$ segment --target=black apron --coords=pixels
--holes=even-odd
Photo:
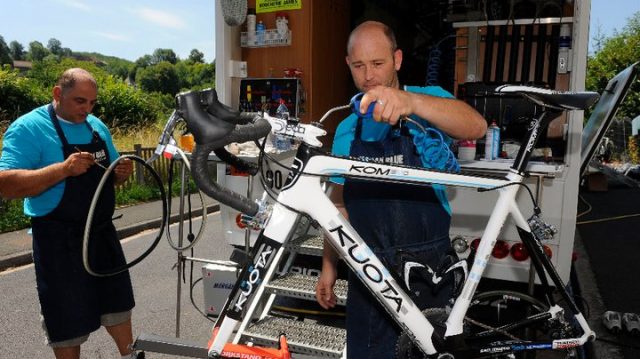
[[[128,311],[134,307],[133,290],[128,272],[105,278],[91,276],[84,268],[82,258],[82,243],[85,225],[91,201],[105,169],[93,164],[83,175],[67,177],[65,181],[65,188],[61,201],[53,211],[43,216],[32,218],[33,252],[38,292],[44,321],[50,342],[59,342],[87,335],[100,327],[100,315]],[[91,268],[97,271],[107,271],[125,263],[125,258],[112,220],[115,204],[115,191],[111,177],[104,186],[96,207],[90,237],[89,257]],[[92,141],[88,144],[69,144],[61,128],[52,105],[47,109],[60,139],[65,161],[72,153],[80,151],[92,153],[99,163],[106,167],[111,163],[106,144],[85,120],[85,124],[92,133]]]
[[[344,187],[344,199],[350,222],[364,240],[391,272],[398,265],[396,261],[398,253],[402,251],[410,252],[424,263],[436,268],[440,260],[451,248],[449,238],[450,216],[439,201],[432,187],[346,179]],[[395,342],[400,332],[398,327],[355,275],[349,272],[347,311],[347,358],[395,358]],[[402,164],[415,167],[423,167],[407,129],[392,129],[387,137],[380,141],[363,141],[361,137],[363,120],[359,118],[356,126],[355,137],[351,145],[350,156],[377,162],[391,164]],[[417,303],[421,307],[443,307],[450,297],[447,290],[443,290],[423,303]]]

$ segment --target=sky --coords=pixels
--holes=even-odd
[[[18,41],[27,49],[30,42],[36,40],[46,46],[50,38],[57,38],[63,46],[79,52],[98,52],[106,55],[115,56],[133,61],[160,48],[172,49],[182,59],[187,58],[191,50],[195,48],[204,53],[206,62],[211,62],[215,58],[214,18],[215,0],[6,0],[0,12],[0,33],[7,44],[14,40]],[[615,30],[622,30],[628,17],[640,10],[640,0],[591,0],[590,40],[599,30],[606,36],[611,36]]]
[[[613,35],[615,30],[621,31],[627,23],[628,18],[640,11],[640,0],[591,0],[590,40],[600,31],[607,37]],[[589,52],[593,53],[593,42],[590,41],[590,45]]]
[[[7,44],[14,40],[19,41],[27,51],[29,42],[39,41],[46,47],[49,39],[54,38],[60,41],[62,46],[78,52],[96,52],[133,61],[147,54],[151,55],[156,48],[171,49],[182,59],[187,59],[192,49],[197,49],[205,55],[205,61],[212,62],[215,56],[214,33],[214,16],[215,0],[9,0],[3,1],[0,10],[0,33]]]

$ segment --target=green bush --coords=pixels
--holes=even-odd
[[[23,214],[23,200],[11,200],[9,201],[0,201],[2,205],[0,208],[0,233],[8,232],[30,227],[30,219]]]
[[[49,95],[35,80],[21,76],[17,70],[12,70],[6,67],[0,69],[0,123],[6,123],[11,122],[21,115],[30,111],[34,108],[39,106],[49,101]]]
[[[171,101],[171,108],[167,106],[168,101],[164,96],[156,94],[149,94],[128,85],[122,81],[113,77],[103,78],[99,84],[98,103],[94,109],[94,114],[102,119],[108,127],[122,129],[143,126],[155,121],[159,118],[165,118],[173,105]]]
[[[146,202],[157,199],[161,198],[159,189],[155,186],[147,185],[141,185],[134,183],[127,188],[121,189],[116,191],[116,206],[122,206],[129,205],[142,202]]]

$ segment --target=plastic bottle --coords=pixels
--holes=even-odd
[[[498,158],[500,151],[500,129],[497,125],[495,121],[492,121],[491,125],[488,127],[485,139],[485,152],[484,156],[485,160],[494,160]]]
[[[249,46],[255,46],[256,44],[256,20],[255,9],[251,7],[248,11],[246,23],[247,23],[247,41]]]
[[[265,44],[265,34],[266,30],[265,26],[262,21],[259,21],[257,25],[256,26],[256,45],[260,46]]]
[[[276,37],[280,40],[282,40],[286,41],[288,36],[288,21],[285,14],[281,12],[280,12],[276,14],[276,28],[278,37]]]
[[[280,97],[279,103],[280,103],[276,110],[276,117],[284,120],[288,122],[289,120],[289,112],[284,100]],[[282,136],[275,136],[275,142],[274,146],[277,150],[284,151],[291,149],[291,144],[289,139]]]
[[[475,160],[476,152],[476,140],[462,140],[458,142],[458,159],[464,161],[471,161]]]

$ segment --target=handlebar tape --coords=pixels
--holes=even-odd
[[[226,145],[233,142],[244,142],[261,138],[266,136],[270,132],[271,127],[268,121],[260,118],[254,124],[244,125],[237,125],[235,129],[229,133],[224,137],[209,143],[196,143],[192,156],[192,162],[191,171],[195,182],[199,189],[212,198],[245,214],[252,216],[256,214],[259,208],[257,203],[248,198],[221,186],[216,183],[209,174],[207,165],[209,153],[222,148]]]

